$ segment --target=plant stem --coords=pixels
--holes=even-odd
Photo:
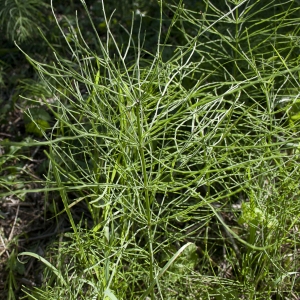
[[[142,105],[140,101],[138,99],[138,103],[136,105],[137,129],[138,133],[138,147],[139,155],[141,160],[143,177],[145,201],[147,218],[147,224],[148,244],[149,250],[150,272],[150,283],[152,282],[154,278],[153,273],[153,254],[152,239],[151,216],[151,212],[149,195],[148,186],[148,178],[146,168],[146,164],[144,150],[143,139],[142,126],[141,121],[140,114],[142,110]],[[152,289],[151,294],[151,299],[153,300],[154,298],[154,294]]]

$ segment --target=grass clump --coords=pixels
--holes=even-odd
[[[155,53],[148,52],[141,37],[143,20],[131,26],[140,26],[140,36],[133,37],[129,28],[127,44],[120,44],[110,29],[111,16],[104,17],[108,35],[104,41],[98,38],[98,49],[91,49],[85,40],[79,24],[71,28],[66,43],[73,55],[73,62],[58,56],[53,65],[41,63],[28,57],[53,95],[51,101],[44,96],[43,102],[49,113],[55,118],[50,131],[35,123],[45,138],[46,152],[49,162],[45,191],[50,202],[53,190],[59,192],[62,205],[61,211],[66,213],[72,231],[64,233],[46,258],[45,282],[51,283],[27,293],[29,299],[239,299],[293,299],[294,291],[299,291],[298,265],[299,187],[299,125],[298,120],[299,78],[298,7],[293,1],[277,2],[226,1],[218,6],[204,1],[201,14],[185,7],[181,1],[173,5],[161,3],[157,6],[161,15],[158,29],[158,41]],[[169,27],[164,27],[164,10],[173,16]],[[180,45],[172,45],[172,34],[183,36]]]

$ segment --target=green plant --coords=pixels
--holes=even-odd
[[[47,7],[48,5],[42,0],[14,1],[16,0],[0,0],[0,27],[4,29],[8,37],[19,42],[22,42],[33,36],[36,32],[36,24],[37,18],[42,18],[41,7]]]
[[[70,34],[60,31],[73,55],[72,62],[57,55],[57,62],[47,65],[27,56],[52,94],[55,101],[42,100],[56,120],[50,133],[40,130],[46,140],[37,144],[50,146],[46,153],[50,162],[45,191],[58,190],[66,213],[73,231],[62,236],[60,244],[52,247],[52,258],[46,261],[45,277],[56,282],[27,293],[29,299],[57,299],[62,298],[81,299],[183,299],[265,299],[272,297],[292,297],[293,290],[300,290],[296,278],[299,261],[297,235],[299,209],[298,198],[299,167],[298,163],[299,129],[297,122],[290,126],[287,106],[281,104],[286,94],[295,102],[299,95],[297,52],[300,46],[286,34],[292,27],[299,28],[298,8],[293,1],[281,2],[226,1],[215,5],[208,1],[199,7],[203,13],[185,8],[182,1],[173,5],[159,2],[160,15],[156,53],[149,53],[143,47],[141,31],[136,40],[128,31],[128,44],[119,45],[110,27],[111,17],[105,17],[106,38],[103,42],[94,29],[99,43],[97,49],[88,47],[78,21],[76,28],[70,23]],[[168,49],[173,32],[184,38],[176,49]],[[78,221],[74,208],[81,204],[90,211]],[[164,27],[163,11],[173,14],[169,27]]]

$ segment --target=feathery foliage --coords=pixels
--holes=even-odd
[[[45,286],[27,292],[28,299],[233,299],[292,299],[300,289],[297,279],[299,267],[299,245],[298,232],[300,207],[297,200],[299,196],[299,75],[299,5],[293,1],[227,1],[213,5],[212,1],[203,1],[194,7],[184,6],[182,0],[175,4],[160,1],[157,6],[160,18],[152,23],[157,32],[155,50],[147,42],[147,35],[143,31],[143,24],[150,22],[147,15],[132,23],[131,28],[124,27],[128,43],[121,43],[111,27],[112,15],[103,15],[107,36],[102,38],[94,26],[95,44],[90,48],[78,19],[69,25],[68,35],[55,18],[67,45],[72,54],[72,60],[64,58],[58,52],[53,63],[42,63],[24,53],[36,70],[51,97],[42,96],[43,107],[55,120],[51,126],[43,126],[29,109],[28,115],[44,138],[44,142],[23,142],[18,146],[45,145],[49,166],[44,190],[50,203],[53,193],[59,193],[63,208],[59,213],[66,213],[72,231],[63,234],[59,243],[53,244],[43,261],[45,265]],[[81,1],[93,25],[93,21],[86,3]],[[137,36],[133,36],[133,28],[139,28]],[[171,20],[165,20],[166,15],[171,16]]]

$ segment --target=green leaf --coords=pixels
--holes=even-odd
[[[53,272],[61,281],[63,285],[67,286],[67,284],[60,272],[59,270],[58,270],[51,264],[45,259],[39,255],[31,252],[23,252],[18,255],[19,256],[30,256],[36,258],[42,262],[49,268],[53,271]]]
[[[43,131],[45,131],[50,128],[50,125],[48,121],[50,121],[51,117],[47,111],[42,108],[38,107],[40,108],[34,107],[36,108],[31,108],[25,111],[24,119],[26,132],[31,133],[35,135],[40,137],[43,135]]]

